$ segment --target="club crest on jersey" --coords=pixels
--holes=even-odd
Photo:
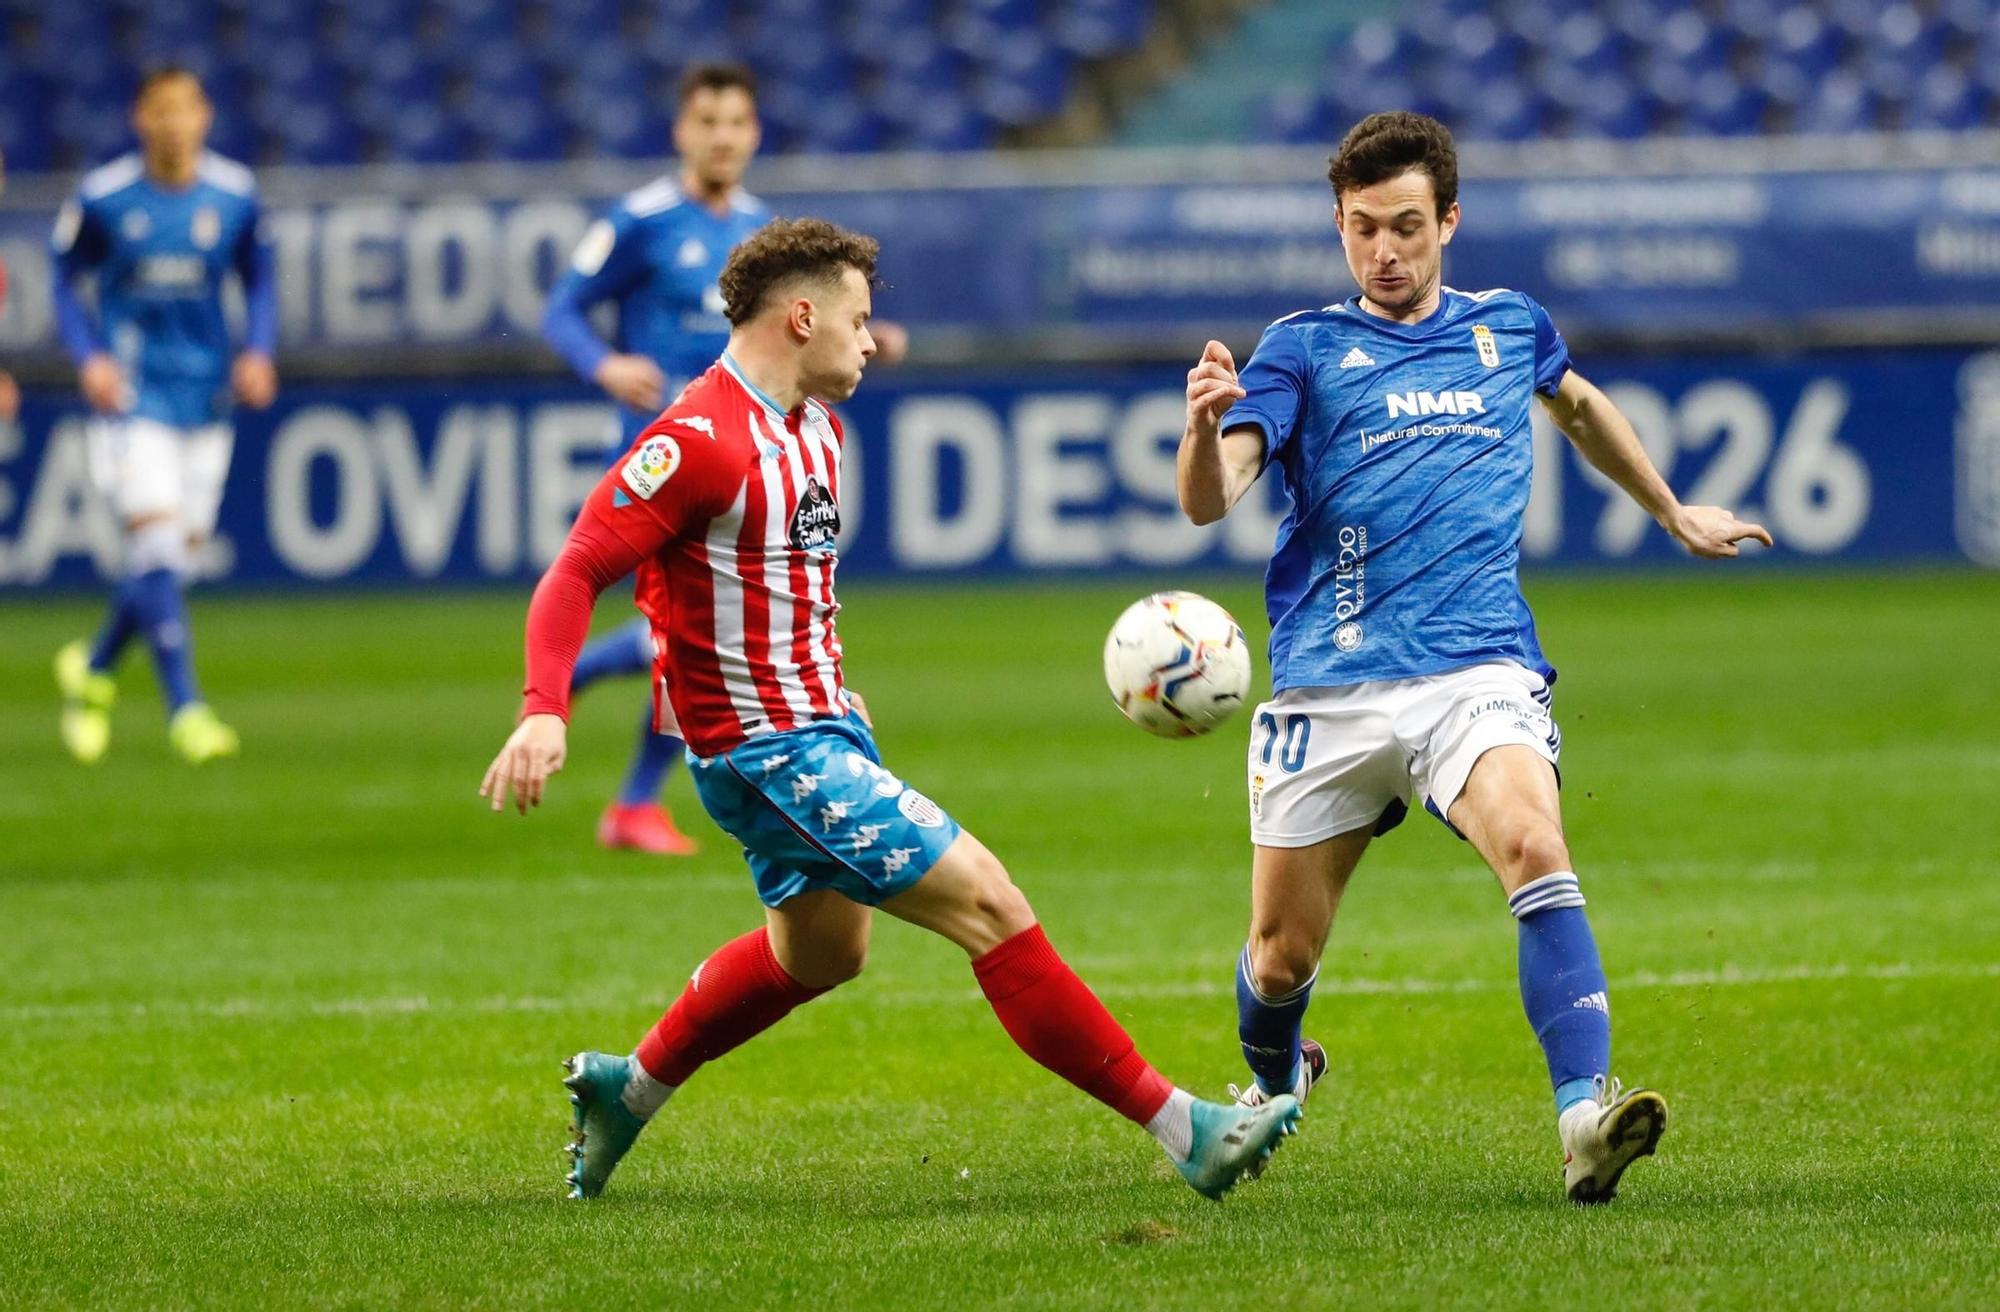
[[[1472,326],[1471,331],[1480,361],[1488,368],[1496,368],[1500,362],[1496,342],[1491,330],[1485,325],[1481,324]]]
[[[624,481],[639,498],[649,500],[673,474],[683,459],[678,445],[671,437],[657,436],[644,441],[632,454],[621,471]]]
[[[193,213],[190,225],[190,239],[198,249],[212,249],[221,238],[221,216],[213,206],[201,206]]]
[[[789,524],[788,539],[794,550],[815,551],[831,549],[841,529],[837,502],[814,475],[809,477]]]

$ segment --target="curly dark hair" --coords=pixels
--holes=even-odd
[[[852,267],[873,286],[879,245],[873,237],[849,231],[819,218],[773,221],[735,248],[718,279],[729,323],[740,326],[756,315],[774,291],[787,284],[807,282],[828,286],[837,284],[843,271]]]
[[[1330,161],[1328,176],[1338,204],[1348,190],[1371,186],[1409,171],[1425,172],[1432,180],[1438,217],[1442,217],[1457,199],[1458,171],[1455,145],[1449,129],[1436,119],[1413,112],[1398,110],[1370,114],[1348,132]]]

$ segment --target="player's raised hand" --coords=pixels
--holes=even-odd
[[[244,351],[237,356],[232,367],[232,389],[237,400],[246,407],[255,410],[267,408],[276,398],[278,383],[276,368],[270,356],[260,351]]]
[[[615,399],[632,409],[644,412],[659,411],[664,405],[665,376],[656,363],[644,355],[615,353],[605,356],[594,373],[594,380]]]
[[[1737,542],[1753,539],[1768,548],[1774,544],[1771,534],[1761,525],[1742,520],[1725,508],[1710,506],[1683,506],[1670,527],[1671,535],[1693,555],[1706,559],[1735,557],[1741,554]]]
[[[79,386],[84,398],[94,411],[107,414],[120,413],[128,407],[128,395],[123,371],[114,357],[104,352],[87,357],[79,371]]]
[[[1219,341],[1210,340],[1196,366],[1188,372],[1187,395],[1187,426],[1189,432],[1212,436],[1229,407],[1246,395],[1240,385],[1234,360],[1227,347]]]
[[[566,758],[566,724],[559,715],[535,714],[524,718],[486,771],[478,795],[489,800],[494,813],[505,809],[511,792],[515,806],[522,815],[541,802],[547,779],[562,768]]]

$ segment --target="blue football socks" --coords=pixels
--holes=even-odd
[[[588,643],[579,655],[573,670],[571,687],[573,692],[580,692],[596,681],[608,677],[648,674],[653,670],[654,658],[653,641],[649,621],[640,618]]]
[[[1593,1094],[1594,1078],[1608,1073],[1611,1038],[1607,986],[1575,873],[1558,871],[1529,882],[1509,897],[1509,908],[1519,922],[1519,983],[1525,1015],[1543,1047],[1559,1111]]]
[[[137,604],[138,578],[128,576],[121,579],[113,593],[111,605],[104,623],[93,642],[88,660],[89,668],[96,673],[109,673],[113,672],[125,648],[141,627]]]
[[[169,715],[200,699],[194,675],[191,642],[179,575],[171,569],[155,569],[126,581],[132,590],[132,615],[149,646]]]
[[[1239,958],[1236,974],[1236,991],[1239,1019],[1239,1036],[1243,1055],[1260,1088],[1269,1095],[1293,1092],[1299,1076],[1301,1027],[1317,972],[1294,990],[1280,997],[1269,997],[1259,991],[1252,974],[1250,952],[1247,944]]]
[[[641,720],[637,745],[616,800],[623,806],[657,803],[665,780],[673,763],[684,751],[685,743],[678,737],[654,732],[652,707],[649,701]]]

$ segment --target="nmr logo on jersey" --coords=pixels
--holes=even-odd
[[[1409,391],[1387,394],[1388,418],[1392,420],[1400,416],[1423,416],[1440,414],[1461,415],[1486,412],[1480,393],[1462,390],[1447,392]]]

